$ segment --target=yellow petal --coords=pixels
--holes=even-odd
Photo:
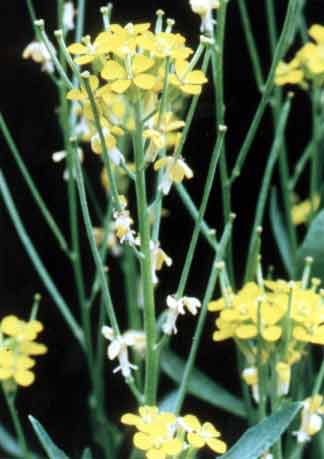
[[[186,72],[189,66],[189,64],[187,61],[181,60],[177,60],[175,63],[175,68],[176,74],[180,80],[181,80],[183,76]]]
[[[185,415],[183,418],[183,420],[188,427],[193,430],[200,430],[201,426],[201,425],[197,417],[193,415]]]
[[[242,325],[238,327],[237,327],[235,331],[235,334],[238,338],[243,339],[250,339],[255,337],[256,335],[257,337],[257,329],[255,325]]]
[[[146,458],[149,459],[165,459],[166,454],[163,451],[163,450],[155,448],[151,448],[146,454]]]
[[[16,372],[15,371],[14,378],[18,385],[24,386],[25,387],[30,385],[34,382],[35,378],[34,373],[28,370],[20,370]]]
[[[281,327],[277,326],[271,326],[273,327],[268,327],[263,330],[261,334],[262,334],[262,336],[266,341],[273,342],[277,341],[280,339],[282,332]]]
[[[196,448],[201,448],[205,445],[205,441],[202,437],[195,433],[190,432],[187,436],[187,441],[188,439],[189,444]]]
[[[46,353],[47,353],[47,347],[43,344],[30,341],[23,341],[20,346],[20,349],[22,353],[29,355],[42,355]]]
[[[83,55],[85,56],[81,56],[74,59],[74,62],[79,65],[85,65],[89,63],[93,62],[93,61],[95,57],[92,55]]]
[[[173,456],[177,455],[181,452],[183,444],[182,443],[179,439],[171,439],[173,440],[165,441],[163,445],[163,450],[167,455],[171,455]]]
[[[20,333],[22,325],[22,323],[17,317],[13,315],[9,315],[4,318],[1,323],[1,331],[6,334],[10,336],[16,336]]]
[[[11,378],[13,376],[13,372],[12,369],[8,368],[1,368],[0,366],[0,380],[5,380]]]
[[[324,27],[318,24],[315,24],[311,26],[308,32],[311,37],[319,44],[324,44]]]
[[[134,56],[132,63],[132,69],[134,74],[143,73],[145,72],[153,66],[154,62],[153,60],[143,55],[138,54]]]
[[[215,452],[220,454],[224,454],[226,452],[227,448],[227,447],[226,443],[220,440],[213,438],[208,440],[207,441],[207,445]]]
[[[77,89],[71,89],[67,94],[66,98],[69,100],[83,100],[87,98],[86,94],[83,92]]]
[[[196,84],[200,85],[205,83],[208,81],[205,75],[202,71],[198,70],[194,70],[196,71],[189,72],[189,73],[185,78],[186,85],[187,84]]]
[[[135,85],[141,89],[148,90],[152,89],[155,84],[156,80],[156,77],[153,76],[148,74],[142,74],[135,76],[133,80]]]
[[[67,48],[70,53],[73,54],[86,54],[87,52],[87,48],[83,45],[79,43],[73,43]]]
[[[121,421],[123,424],[130,425],[137,425],[138,422],[140,418],[138,416],[131,413],[127,413],[121,417]]]
[[[131,81],[129,80],[117,80],[119,81],[114,81],[111,85],[111,87],[112,91],[117,92],[115,93],[121,94],[125,92],[130,87],[131,83]]]
[[[180,86],[180,88],[182,91],[183,92],[190,95],[198,95],[201,93],[202,89],[200,85],[196,85],[184,84]]]
[[[139,449],[142,450],[146,451],[152,447],[152,441],[150,436],[145,434],[141,432],[139,432],[134,435],[133,440],[134,446]]]
[[[102,78],[106,79],[107,80],[113,80],[124,79],[128,76],[124,68],[117,62],[113,60],[109,60],[105,65],[101,73]]]

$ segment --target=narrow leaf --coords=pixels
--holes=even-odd
[[[298,251],[297,257],[299,272],[302,272],[304,265],[304,260],[306,256],[311,256],[314,260],[312,267],[312,274],[322,279],[324,279],[324,212],[322,209],[314,219],[311,224],[304,240],[301,246]]]
[[[221,386],[197,369],[193,369],[191,377],[188,386],[188,392],[192,395],[212,405],[225,410],[240,417],[246,417],[243,401],[233,395]],[[161,363],[162,369],[171,379],[177,383],[181,382],[185,366],[185,361],[170,350],[165,350],[162,354]]]
[[[93,456],[91,451],[90,448],[85,448],[82,454],[81,459],[93,459]]]
[[[162,411],[175,412],[176,404],[177,403],[178,391],[179,390],[175,389],[166,394],[160,402],[159,405],[159,409]]]
[[[281,435],[285,432],[301,408],[301,403],[290,403],[276,413],[266,418],[261,422],[255,426],[247,430],[234,446],[225,454],[219,459],[259,459],[262,453],[269,450],[279,439]]]
[[[37,436],[43,448],[47,455],[48,459],[69,459],[67,455],[60,449],[56,446],[46,431],[37,419],[30,415],[28,417]]]
[[[13,456],[17,457],[21,457],[22,454],[21,449],[18,443],[12,435],[0,424],[0,448],[7,453]]]
[[[271,194],[270,205],[270,219],[273,233],[281,256],[283,262],[287,272],[292,279],[293,275],[294,267],[293,258],[291,254],[291,249],[287,235],[280,212],[278,206],[277,198],[277,194],[274,188]]]

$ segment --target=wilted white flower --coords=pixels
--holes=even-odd
[[[219,8],[220,5],[219,0],[189,0],[192,11],[197,14],[201,15],[201,32],[208,34],[212,36],[214,23],[212,15],[212,10]]]
[[[246,384],[250,386],[251,386],[252,392],[253,397],[256,403],[260,403],[260,394],[258,380],[258,372],[257,368],[253,366],[254,367],[249,367],[244,369],[242,372],[242,377]]]
[[[41,70],[49,73],[54,73],[54,65],[52,61],[51,57],[46,47],[43,43],[37,41],[33,41],[25,48],[22,55],[23,59],[32,59],[33,61],[42,65]],[[55,52],[54,48],[52,52]]]
[[[118,359],[119,365],[112,371],[115,373],[121,371],[122,375],[127,379],[131,377],[131,371],[137,369],[137,366],[132,364],[129,362],[128,347],[133,345],[134,341],[134,336],[124,336],[126,335],[115,336],[114,332],[112,328],[107,326],[102,326],[102,332],[103,336],[111,342],[108,346],[107,351],[107,355],[110,360]]]
[[[172,265],[172,260],[160,247],[159,242],[156,242],[150,241],[150,245],[152,262],[152,280],[154,284],[158,284],[158,278],[155,271],[159,271],[163,268],[164,264],[169,267]]]
[[[135,236],[135,231],[131,229],[132,223],[133,225],[133,220],[130,216],[129,210],[116,211],[113,214],[114,220],[114,228],[116,235],[119,240],[121,244],[126,242],[130,245],[136,245]]]
[[[167,306],[168,308],[165,316],[165,320],[162,326],[162,330],[165,334],[169,335],[178,333],[177,332],[176,322],[179,315],[184,315],[186,311],[185,308],[193,315],[197,315],[198,309],[202,306],[199,300],[193,297],[183,297],[177,300],[174,296],[168,294],[167,299]]]
[[[55,152],[52,154],[52,158],[53,162],[58,163],[65,159],[67,155],[67,153],[64,149],[60,151]],[[84,157],[83,152],[81,148],[78,148],[77,152],[81,163],[82,162],[83,162]],[[64,170],[63,175],[63,179],[68,181],[69,177],[69,171],[67,167]],[[76,177],[76,172],[74,167],[73,170],[73,175],[72,173],[74,180]]]
[[[291,367],[289,364],[282,362],[278,362],[276,366],[277,378],[278,382],[277,393],[278,396],[283,396],[288,394],[289,392],[291,377]]]
[[[324,411],[323,396],[318,394],[306,399],[303,403],[303,407],[301,415],[301,425],[299,430],[293,433],[297,438],[297,443],[305,443],[311,440],[311,437],[318,433],[322,428],[323,422],[321,416],[324,416]]]

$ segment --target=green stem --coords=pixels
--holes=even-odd
[[[192,341],[192,345],[190,351],[186,364],[179,389],[178,388],[177,399],[175,406],[175,413],[179,415],[186,393],[192,370],[193,369],[197,353],[205,322],[208,310],[208,304],[210,301],[214,292],[215,286],[219,272],[218,262],[222,260],[229,240],[230,240],[234,216],[233,216],[227,224],[220,242],[219,250],[215,256],[212,268],[202,306]]]
[[[266,8],[267,16],[268,28],[269,38],[270,48],[272,56],[274,55],[278,38],[278,33],[276,24],[276,20],[274,8],[274,4],[273,0],[266,0]]]
[[[274,85],[274,76],[278,63],[282,58],[286,50],[297,23],[297,18],[299,10],[297,0],[289,0],[286,16],[271,66],[264,88],[264,92],[256,112],[234,165],[230,179],[231,184],[240,174],[240,173],[255,137],[271,95]]]
[[[323,384],[324,378],[324,362],[323,360],[319,371],[316,377],[312,393],[312,396],[321,393],[321,389]]]
[[[278,154],[281,148],[285,130],[291,106],[291,101],[289,98],[282,109],[276,132],[274,141],[268,158],[258,199],[253,226],[250,239],[245,274],[245,283],[253,279],[254,275],[254,270],[252,266],[254,250],[254,246],[257,239],[257,229],[262,223],[264,215],[265,207],[269,194],[269,190],[274,167],[278,157]]]
[[[197,221],[199,215],[199,211],[194,203],[191,198],[184,185],[180,183],[174,185],[180,198],[190,215],[195,222]],[[216,230],[210,228],[204,219],[201,224],[201,232],[210,245],[214,249],[212,250],[217,250],[218,244],[215,236]]]
[[[199,235],[201,230],[201,226],[207,206],[215,176],[217,165],[223,151],[224,141],[226,130],[223,126],[219,128],[219,133],[211,158],[209,166],[201,204],[199,211],[198,217],[196,221],[192,236],[181,275],[176,295],[178,299],[183,296],[187,282],[193,258],[197,244]]]
[[[53,217],[48,209],[33,180],[30,174],[23,161],[20,153],[17,147],[5,121],[1,113],[0,114],[0,128],[3,134],[9,149],[14,158],[19,169],[36,203],[44,217],[45,220],[58,242],[61,249],[69,256],[70,256],[67,242],[63,234],[57,225]]]
[[[84,350],[84,338],[82,330],[70,311],[68,306],[54,284],[50,276],[31,241],[27,233],[19,215],[8,187],[5,178],[0,170],[0,189],[3,199],[13,223],[26,251],[28,254],[35,268],[58,308],[63,317],[83,350]]]
[[[158,354],[155,348],[157,336],[157,332],[155,312],[155,308],[154,289],[152,279],[152,269],[150,243],[150,231],[147,198],[143,141],[143,129],[140,102],[138,101],[135,107],[135,113],[136,129],[133,138],[136,172],[136,184],[135,184],[137,203],[137,209],[141,246],[141,251],[144,256],[141,260],[141,276],[143,284],[144,308],[144,327],[147,341],[146,350],[145,385],[144,394],[145,404],[151,405],[156,403],[158,371]]]
[[[100,254],[98,250],[93,232],[93,227],[90,216],[86,195],[84,181],[81,167],[77,152],[77,146],[75,140],[71,138],[74,148],[74,163],[77,173],[77,183],[82,213],[85,227],[95,265],[98,271],[104,300],[108,316],[112,327],[116,336],[120,336],[120,332],[112,301],[104,268]]]
[[[245,0],[238,0],[238,6],[240,11],[241,19],[243,27],[249,53],[252,65],[257,86],[260,91],[262,90],[264,82],[263,78],[261,65],[258,51],[253,33],[249,16]]]
[[[81,40],[83,33],[85,21],[86,1],[87,0],[78,0],[77,12],[78,12],[77,16],[77,20],[75,34],[75,41],[78,42]]]
[[[303,172],[311,156],[312,152],[312,143],[310,142],[306,147],[298,160],[295,165],[294,170],[294,171],[290,180],[289,187],[290,191],[292,192],[295,188],[301,175]]]
[[[18,416],[15,404],[15,394],[9,394],[2,384],[3,393],[14,427],[22,454],[21,459],[31,459],[31,453],[29,452],[25,436],[22,425]]]

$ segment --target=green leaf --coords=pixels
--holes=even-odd
[[[21,457],[22,454],[21,449],[18,443],[12,435],[0,424],[0,448],[7,453],[15,457]]]
[[[277,197],[277,193],[274,188],[271,194],[270,205],[270,219],[273,233],[281,256],[283,262],[287,272],[291,278],[293,278],[294,266],[293,258],[291,253],[291,249],[284,224],[278,206]]]
[[[92,453],[90,449],[91,448],[85,448],[82,454],[81,459],[93,459]]]
[[[240,417],[245,418],[246,416],[244,405],[241,399],[233,395],[221,386],[197,369],[193,369],[191,377],[188,386],[188,392],[192,395],[212,405],[225,410]],[[185,366],[185,361],[170,350],[166,350],[162,353],[161,360],[161,365],[162,369],[171,379],[177,383],[181,382]]]
[[[276,413],[266,418],[261,422],[255,426],[247,430],[233,447],[219,459],[259,459],[260,455],[266,451],[277,442],[280,437],[286,430],[301,408],[301,403],[290,403]]]
[[[160,402],[159,405],[159,409],[162,411],[175,412],[176,404],[177,403],[178,391],[179,390],[175,389],[166,394]]]
[[[303,242],[301,246],[298,251],[297,257],[299,272],[302,272],[304,267],[304,260],[306,256],[311,256],[314,260],[312,267],[312,275],[316,276],[324,280],[324,213],[324,209],[318,213],[318,214],[313,220],[310,226]]]
[[[37,436],[43,448],[47,455],[48,459],[69,459],[67,455],[60,449],[56,446],[46,431],[37,419],[30,415],[28,417]]]

